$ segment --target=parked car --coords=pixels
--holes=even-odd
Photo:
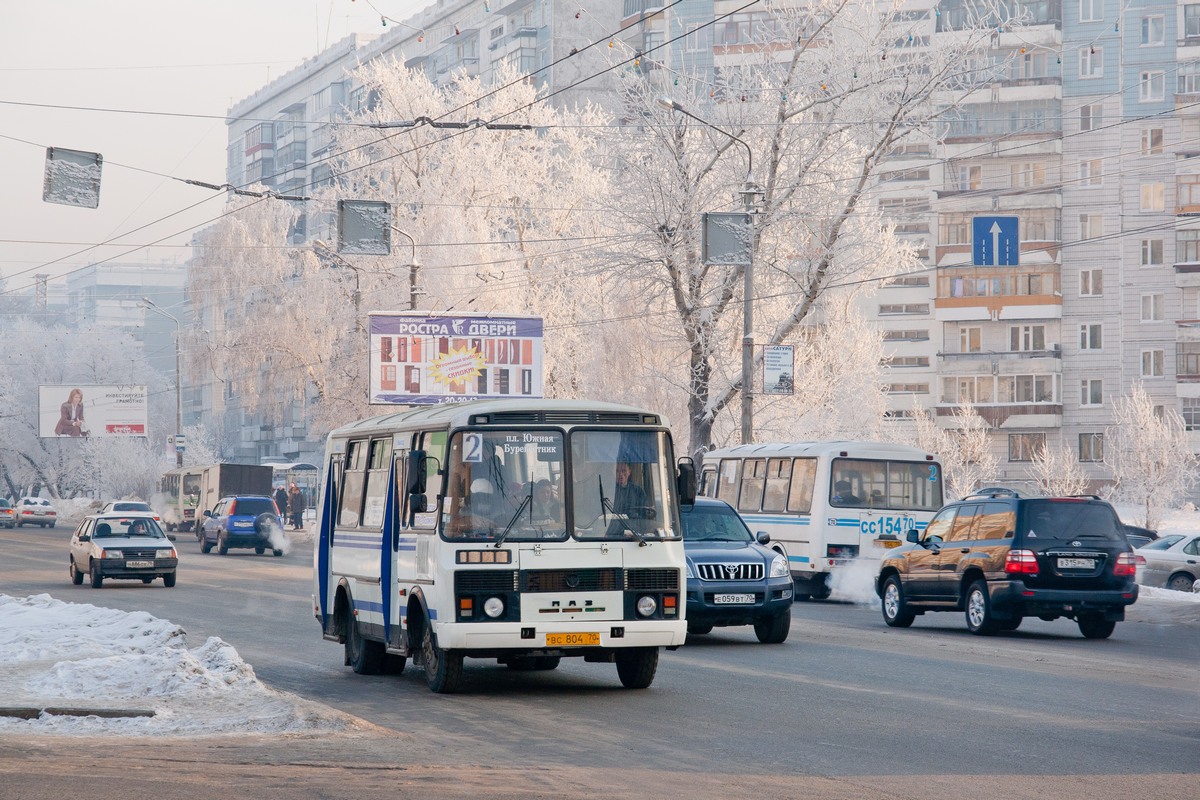
[[[753,536],[739,515],[729,504],[716,499],[697,498],[693,506],[683,506],[681,515],[687,570],[686,620],[689,634],[707,634],[715,627],[753,625],[757,638],[764,643],[780,643],[786,640],[790,629],[793,584],[785,557],[764,546],[770,541],[766,532]]]
[[[213,509],[204,511],[203,521],[197,530],[197,537],[203,553],[209,553],[215,546],[219,554],[224,555],[232,548],[253,548],[258,555],[270,548],[275,556],[282,556],[282,549],[277,546],[279,539],[272,543],[272,536],[282,536],[283,519],[272,497],[253,495],[240,495],[222,498]]]
[[[32,497],[21,497],[16,506],[16,524],[18,528],[27,525],[38,525],[42,527],[55,527],[57,520],[57,513],[50,501],[44,498]]]
[[[1015,630],[1027,615],[1050,621],[1062,617],[1073,619],[1086,638],[1107,638],[1139,595],[1135,577],[1136,560],[1114,508],[1096,497],[1024,497],[1007,489],[988,494],[976,494],[941,508],[923,532],[909,532],[907,544],[886,554],[875,582],[885,623],[892,627],[909,627],[917,616],[932,611],[963,611],[968,631],[985,636],[1000,630]]]
[[[128,500],[109,501],[101,510],[101,513],[119,512],[132,513],[144,513],[152,515],[157,522],[162,526],[162,518],[147,502]],[[167,531],[167,538],[172,541],[176,541],[176,537],[171,531]]]
[[[1130,525],[1122,523],[1126,537],[1132,548],[1137,549],[1146,545],[1158,538],[1157,532],[1144,527]]]
[[[5,498],[0,498],[0,524],[10,529],[16,527],[16,512],[11,502]]]
[[[119,579],[140,580],[146,585],[161,577],[166,587],[175,587],[179,555],[152,514],[135,514],[100,513],[86,516],[73,533],[69,547],[69,573],[74,584],[79,586],[88,575],[92,588],[101,588],[105,579]]]
[[[1136,550],[1135,555],[1138,560],[1138,582],[1147,586],[1160,587],[1178,591],[1194,591],[1195,582],[1200,579],[1200,534],[1182,535],[1172,534],[1158,539]]]

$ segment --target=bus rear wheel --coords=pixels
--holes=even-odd
[[[379,674],[383,666],[385,653],[385,649],[382,643],[364,639],[359,631],[353,615],[348,613],[344,616],[346,620],[344,633],[345,645],[345,660],[357,674],[372,675]]]
[[[627,689],[644,689],[651,685],[655,676],[659,658],[659,649],[655,647],[639,647],[620,650],[616,656],[616,664],[620,681]]]
[[[422,655],[427,684],[432,692],[444,694],[456,693],[460,689],[462,682],[463,657],[460,653],[444,650],[437,646],[430,621],[426,617],[422,634]]]

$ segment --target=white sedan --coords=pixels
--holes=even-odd
[[[1172,534],[1164,536],[1134,551],[1138,562],[1138,582],[1147,586],[1158,587],[1181,591],[1194,591],[1193,586],[1200,578],[1200,534]]]

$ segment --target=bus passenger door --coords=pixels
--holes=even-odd
[[[332,553],[334,527],[337,516],[337,506],[343,461],[343,454],[338,453],[330,456],[327,466],[327,470],[317,519],[318,535],[314,555],[315,592],[323,630],[331,633],[333,604],[333,595],[336,585],[332,578]]]

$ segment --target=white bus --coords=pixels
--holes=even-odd
[[[203,467],[180,467],[168,471],[161,477],[159,485],[159,496],[155,499],[160,508],[163,523],[168,531],[189,531],[194,527],[200,498],[200,488]]]
[[[329,433],[314,552],[314,611],[325,639],[344,644],[345,661],[356,673],[400,672],[410,656],[434,692],[451,693],[461,686],[464,657],[493,658],[513,669],[555,669],[562,657],[581,657],[588,662],[615,662],[623,686],[640,689],[652,684],[661,647],[675,648],[685,643],[685,565],[678,506],[694,499],[695,469],[687,458],[676,465],[667,421],[658,414],[626,406],[582,401],[490,400],[441,405],[389,414],[349,424]]]
[[[908,530],[922,530],[943,503],[941,466],[934,456],[913,447],[862,441],[745,444],[714,450],[704,454],[700,493],[726,501],[736,508],[752,530],[768,532],[772,546],[787,557],[799,599],[824,599],[831,593],[828,581],[831,572],[851,559],[902,543]]]

